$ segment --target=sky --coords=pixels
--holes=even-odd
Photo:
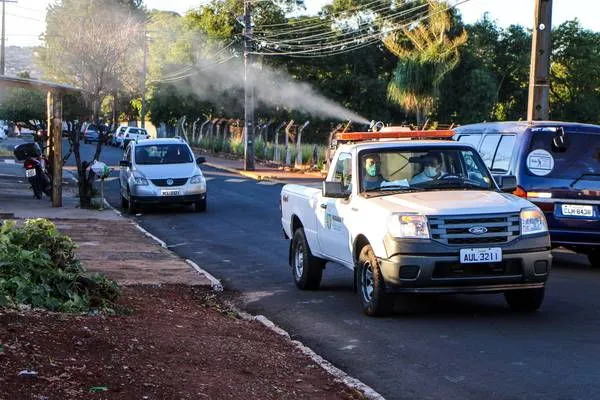
[[[39,36],[45,29],[45,15],[49,0],[17,0],[17,3],[6,3],[6,45],[27,46],[40,45]],[[511,24],[519,24],[530,28],[533,23],[534,0],[470,0],[458,6],[465,22],[470,23],[477,21],[486,11],[501,26],[507,26]],[[578,18],[584,27],[596,31],[600,31],[600,0],[553,0],[553,25],[555,26],[567,20]],[[183,14],[188,10],[206,2],[201,0],[144,0],[144,4],[150,9],[156,9],[174,11]],[[304,0],[308,13],[314,13],[332,0]],[[457,0],[451,0],[452,4]]]

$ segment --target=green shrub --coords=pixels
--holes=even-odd
[[[0,307],[14,307],[20,304],[25,304],[55,311],[72,312],[88,311],[92,308],[108,311],[112,311],[120,294],[117,284],[100,275],[88,277],[83,276],[84,270],[75,256],[76,244],[67,236],[60,233],[52,222],[44,219],[32,219],[26,221],[22,227],[18,226],[13,222],[5,222],[0,228]]]

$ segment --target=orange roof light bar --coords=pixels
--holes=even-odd
[[[452,130],[438,130],[416,131],[411,131],[399,130],[397,131],[389,130],[385,132],[350,132],[337,134],[335,138],[340,141],[358,141],[384,139],[451,139],[456,133]]]

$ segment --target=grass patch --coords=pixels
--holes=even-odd
[[[13,157],[13,151],[5,147],[0,146],[0,157]]]

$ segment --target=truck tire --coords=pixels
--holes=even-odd
[[[504,292],[505,299],[510,308],[515,311],[522,312],[534,312],[539,309],[543,301],[545,292],[545,288],[537,288],[533,289],[513,290]]]
[[[358,287],[362,308],[364,313],[369,316],[384,316],[390,314],[393,309],[393,297],[385,292],[385,283],[378,262],[370,245],[366,245],[361,250],[359,255],[357,267],[358,269]]]
[[[294,281],[297,287],[302,290],[317,290],[320,285],[325,264],[325,260],[313,256],[308,245],[303,228],[298,228],[294,233],[292,244],[292,272]]]

